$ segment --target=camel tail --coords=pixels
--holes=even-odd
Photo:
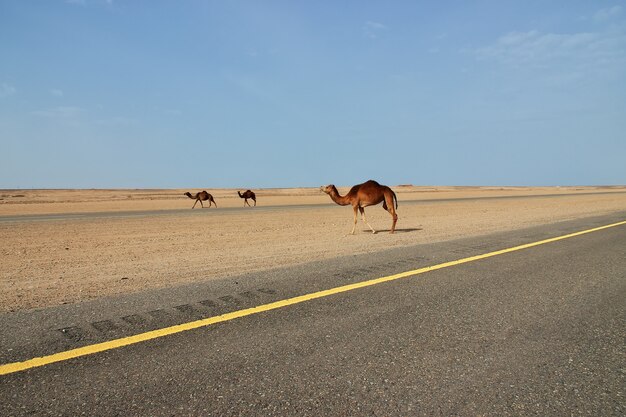
[[[391,189],[393,197],[393,198],[395,201],[395,207],[397,211],[398,205],[397,197],[394,191],[392,190]]]

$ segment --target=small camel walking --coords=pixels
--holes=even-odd
[[[394,233],[396,224],[398,217],[396,213],[397,206],[397,197],[393,190],[387,186],[381,185],[375,181],[369,180],[367,182],[353,186],[348,193],[344,196],[339,195],[337,188],[333,185],[321,186],[320,190],[328,194],[334,202],[340,205],[352,205],[354,212],[354,224],[350,234],[354,235],[357,222],[357,212],[360,211],[364,223],[371,229],[373,233],[377,233],[368,222],[365,217],[364,207],[376,205],[383,201],[383,208],[391,214],[392,218],[392,224],[390,233]]]
[[[239,190],[238,193],[239,197],[244,199],[244,208],[247,203],[249,207],[250,205],[247,200],[251,198],[254,202],[254,206],[256,206],[256,198],[255,193],[248,189],[242,194]]]
[[[216,205],[215,206],[217,209],[217,205],[212,195],[205,191],[201,191],[193,195],[188,192],[187,192],[183,194],[189,197],[189,198],[194,199],[196,200],[192,208],[193,209],[199,200],[200,204],[201,202],[201,207],[204,208],[203,205],[202,201],[209,201],[209,208],[211,207],[212,203]]]

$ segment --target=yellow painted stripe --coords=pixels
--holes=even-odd
[[[304,302],[362,288],[417,275],[432,271],[517,251],[589,233],[626,224],[626,220],[620,222],[547,239],[457,260],[370,280],[355,283],[299,296],[229,313],[143,333],[99,343],[24,361],[0,365],[0,375],[4,375],[92,354],[139,343],[174,334],[259,313],[277,309]]]

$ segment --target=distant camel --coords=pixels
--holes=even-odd
[[[352,205],[354,212],[354,224],[350,234],[354,234],[357,222],[357,210],[361,213],[363,222],[369,226],[373,233],[377,233],[366,220],[365,216],[364,207],[376,205],[383,201],[383,208],[391,214],[393,220],[390,233],[394,233],[396,224],[398,217],[395,210],[397,207],[397,197],[393,190],[387,186],[381,185],[375,181],[369,180],[367,182],[353,186],[345,196],[340,196],[337,189],[333,184],[320,187],[322,191],[330,195],[331,199],[336,203],[340,205]]]
[[[192,208],[193,209],[199,200],[201,204],[202,208],[204,208],[203,205],[202,201],[209,201],[209,208],[211,207],[211,203],[215,204],[216,209],[217,205],[212,195],[206,192],[206,191],[202,191],[193,195],[188,192],[187,192],[183,194],[189,197],[189,198],[194,199],[196,200]]]
[[[238,194],[240,198],[244,198],[244,208],[247,203],[249,207],[250,205],[247,200],[247,199],[251,198],[254,202],[254,206],[256,206],[256,198],[255,193],[250,190],[246,190],[243,194],[239,191],[238,190]]]

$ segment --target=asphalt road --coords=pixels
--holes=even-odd
[[[626,411],[624,362],[626,327],[626,224],[572,238],[322,298],[112,350],[0,376],[0,415],[312,415],[544,415],[624,415]],[[626,219],[626,211],[608,216],[579,220],[507,233],[342,258],[262,273],[74,305],[0,315],[0,363],[8,363],[313,292],[557,236]]]

